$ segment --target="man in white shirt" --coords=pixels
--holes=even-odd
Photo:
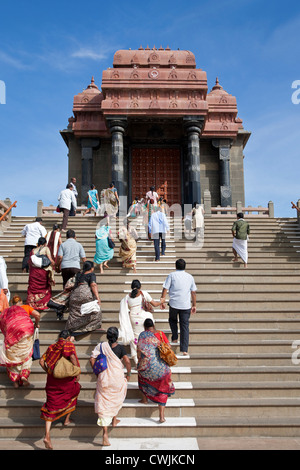
[[[73,205],[75,212],[77,208],[77,202],[73,192],[73,187],[71,183],[69,183],[66,187],[66,189],[61,191],[58,197],[59,205],[60,208],[63,213],[62,232],[66,232],[67,222],[68,224],[68,219],[71,208],[72,204]]]
[[[155,261],[160,261],[160,239],[161,241],[161,253],[163,257],[165,255],[166,245],[166,235],[169,231],[169,226],[166,215],[162,212],[160,206],[155,207],[155,212],[151,215],[150,220],[148,226],[149,233],[154,241],[155,255]]]
[[[29,272],[28,260],[32,249],[36,248],[38,241],[40,237],[46,237],[47,231],[41,223],[43,218],[37,217],[35,222],[25,225],[22,231],[22,236],[25,237],[24,256],[22,263],[22,269],[23,273]]]
[[[172,333],[172,342],[178,342],[178,329],[177,318],[179,315],[180,333],[180,350],[184,355],[188,355],[189,335],[189,324],[190,314],[196,313],[196,292],[197,288],[193,276],[185,271],[186,263],[184,259],[178,259],[176,262],[176,271],[169,274],[164,283],[162,293],[161,300],[165,301],[166,294],[169,292],[169,322]],[[192,301],[192,308],[191,305],[191,299]]]

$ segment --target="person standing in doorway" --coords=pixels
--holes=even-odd
[[[149,233],[154,241],[155,257],[155,261],[160,261],[160,253],[163,257],[165,255],[166,245],[166,236],[170,229],[169,226],[166,215],[162,211],[160,206],[156,206],[153,214],[151,215],[149,223],[148,228]],[[161,254],[160,251],[160,239],[161,241]]]
[[[176,271],[169,274],[164,283],[161,297],[161,301],[165,307],[165,299],[168,291],[169,293],[169,323],[172,333],[172,342],[178,342],[178,326],[177,322],[179,316],[180,332],[180,351],[184,355],[188,355],[189,337],[189,325],[190,315],[196,313],[196,292],[197,288],[193,276],[185,271],[186,263],[184,259],[178,259],[176,262]]]
[[[31,251],[37,246],[38,241],[40,237],[46,237],[47,231],[42,224],[42,218],[36,217],[35,222],[25,225],[22,231],[22,236],[25,237],[24,255],[22,263],[22,269],[23,273],[29,272],[29,267],[28,262]]]

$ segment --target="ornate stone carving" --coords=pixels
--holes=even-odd
[[[168,78],[174,80],[178,79],[178,76],[174,68],[170,73]]]
[[[130,78],[134,79],[138,79],[139,77],[139,71],[138,73],[137,69],[134,69],[130,76]]]
[[[159,76],[159,71],[155,68],[154,68],[150,70],[148,74],[149,78],[153,79],[157,79]]]
[[[196,80],[197,78],[197,74],[193,71],[191,71],[188,75],[187,79],[188,78],[190,80]]]

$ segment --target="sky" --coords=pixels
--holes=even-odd
[[[214,85],[217,76],[225,91],[237,97],[238,115],[251,135],[244,152],[245,201],[247,206],[266,206],[270,200],[274,202],[276,217],[295,217],[295,210],[291,209],[291,202],[300,199],[300,71],[299,67],[300,49],[300,1],[256,0],[153,0],[149,1],[119,0],[112,2],[91,0],[86,4],[77,0],[53,0],[49,2],[15,0],[0,3],[0,199],[10,198],[12,202],[18,200],[13,215],[36,215],[37,201],[42,200],[45,205],[56,205],[58,195],[68,181],[68,150],[59,132],[68,126],[68,118],[72,115],[73,97],[87,87],[93,75],[97,84],[101,89],[102,71],[112,66],[114,54],[119,49],[137,49],[141,47],[167,47],[193,51],[197,66],[207,72],[208,92]]]

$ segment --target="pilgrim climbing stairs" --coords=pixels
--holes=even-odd
[[[168,274],[175,269],[175,259],[184,258],[187,263],[187,271],[194,276],[197,287],[197,313],[190,319],[190,343],[188,356],[181,356],[177,345],[172,345],[180,360],[171,370],[176,392],[167,402],[165,423],[158,424],[158,409],[156,405],[139,403],[140,395],[137,383],[137,372],[133,369],[125,403],[119,414],[120,424],[115,428],[110,428],[109,434],[111,439],[131,438],[135,439],[220,437],[251,436],[300,436],[300,391],[298,351],[300,356],[299,284],[300,280],[300,233],[295,219],[281,219],[250,216],[251,233],[249,244],[249,264],[246,270],[242,263],[232,263],[232,241],[231,228],[234,218],[220,215],[205,219],[205,239],[203,247],[195,250],[192,243],[184,239],[174,240],[173,234],[177,222],[170,218],[171,231],[167,243],[166,256],[155,262],[152,241],[140,239],[137,245],[137,274],[122,268],[118,254],[119,244],[117,240],[114,258],[103,275],[96,271],[103,312],[103,323],[101,331],[94,331],[76,341],[76,348],[82,369],[81,380],[82,387],[76,411],[73,416],[74,422],[70,427],[63,427],[61,423],[54,423],[51,432],[52,439],[93,440],[101,437],[102,430],[97,425],[94,410],[94,396],[96,381],[89,363],[90,353],[98,342],[105,340],[108,326],[118,326],[119,301],[129,292],[132,279],[138,279],[155,300],[160,297],[163,282]],[[0,439],[40,440],[44,433],[44,423],[40,418],[40,409],[45,400],[45,388],[46,374],[35,360],[30,377],[31,387],[14,389],[4,368],[0,368]],[[12,221],[0,237],[0,255],[5,257],[11,295],[18,293],[25,301],[28,279],[28,275],[21,272],[24,243],[21,232],[25,224],[34,221],[34,217],[12,217]],[[69,222],[69,227],[75,229],[77,240],[84,245],[88,261],[93,259],[95,250],[94,234],[99,218],[78,216]],[[42,313],[40,325],[41,353],[54,342],[65,321],[57,321],[55,311],[49,310]],[[156,308],[154,314],[157,329],[161,329],[171,338],[167,311]],[[52,228],[54,217],[43,217],[44,224],[48,230]],[[56,274],[55,293],[62,289],[61,276]]]

